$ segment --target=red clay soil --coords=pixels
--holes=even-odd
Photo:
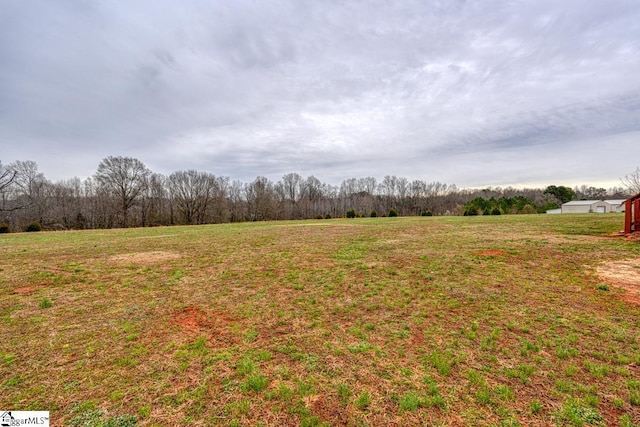
[[[192,332],[197,332],[207,327],[207,315],[201,310],[192,306],[189,306],[175,313],[172,318],[172,323],[182,327],[184,330]]]
[[[631,233],[624,236],[629,240],[640,241],[640,232],[634,232],[636,233]]]
[[[305,405],[312,410],[312,413],[317,414],[322,419],[333,420],[336,425],[348,425],[348,419],[344,416],[344,411],[339,403],[329,397],[322,395],[312,395],[304,398]]]
[[[29,295],[40,289],[44,289],[44,286],[25,286],[27,287],[23,287],[15,288],[13,292],[14,293],[24,295]]]
[[[611,262],[603,264],[595,270],[601,279],[612,286],[627,291],[622,295],[622,299],[630,303],[640,305],[640,258]]]
[[[232,345],[238,342],[239,337],[230,332],[230,326],[234,320],[226,313],[217,311],[206,312],[199,308],[193,306],[189,306],[185,308],[174,312],[168,322],[179,327],[185,332],[194,335],[198,334],[206,336],[209,343],[213,345]]]

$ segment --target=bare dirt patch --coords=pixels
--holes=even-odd
[[[625,235],[625,236],[627,240],[640,241],[640,232],[636,232],[629,234]]]
[[[195,307],[189,306],[182,310],[175,313],[172,318],[171,321],[185,330],[191,332],[197,332],[208,327],[207,318],[206,314],[201,310]]]
[[[314,414],[318,415],[321,419],[328,420],[332,420],[337,425],[347,425],[348,420],[344,413],[345,412],[338,402],[325,395],[313,395],[304,397],[303,400],[306,406],[311,409]]]
[[[180,254],[174,252],[160,251],[151,251],[147,252],[140,252],[116,255],[109,257],[109,261],[122,265],[147,265],[154,264],[165,261],[174,260],[181,258]]]
[[[488,256],[486,257],[493,256],[503,256],[508,254],[504,251],[500,250],[483,250],[481,251],[477,251],[475,254],[479,256]]]
[[[35,292],[40,289],[44,289],[44,286],[27,286],[23,287],[15,288],[13,292],[16,294],[27,295],[29,295]]]
[[[597,274],[605,281],[615,287],[625,290],[626,294],[622,298],[628,302],[640,305],[640,258],[610,262],[604,264],[596,268]]]
[[[233,320],[226,312],[212,311],[205,311],[194,306],[189,306],[181,310],[174,312],[168,322],[179,327],[186,333],[192,335],[202,335],[206,336],[209,343],[216,345],[221,344],[234,344],[239,340],[230,330]]]

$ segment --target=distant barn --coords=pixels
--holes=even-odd
[[[624,199],[613,199],[609,200],[604,200],[604,202],[609,204],[610,206],[611,204],[611,210],[608,212],[612,212],[619,213],[625,212],[625,204],[626,200]]]
[[[561,209],[560,207],[562,213],[604,213],[615,212],[619,213],[624,211],[624,200],[575,200],[571,202],[563,203]]]

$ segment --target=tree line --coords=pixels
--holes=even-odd
[[[87,229],[125,227],[140,227],[252,221],[367,216],[466,215],[489,214],[534,213],[557,207],[567,199],[598,198],[625,198],[629,191],[621,187],[606,189],[583,186],[574,188],[550,186],[545,189],[518,189],[512,188],[460,189],[454,184],[416,180],[387,175],[380,181],[372,177],[346,179],[338,186],[324,183],[314,176],[304,177],[296,173],[287,173],[277,183],[261,176],[247,183],[203,171],[191,170],[176,171],[167,176],[152,172],[137,158],[111,156],[102,160],[93,176],[84,179],[74,178],[53,182],[44,177],[34,161],[17,161],[7,165],[0,164],[0,231],[20,231],[28,229]]]

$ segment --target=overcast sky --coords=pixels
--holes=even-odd
[[[574,0],[310,1],[40,0],[0,0],[0,160],[5,164],[18,160],[34,160],[49,180],[92,176],[102,158],[112,155],[136,157],[154,171],[166,174],[179,170],[196,169],[249,182],[259,175],[275,180],[292,171],[335,185],[350,177],[394,175],[456,184],[460,187],[574,185],[620,186],[620,178],[640,165],[640,2],[636,0]]]

